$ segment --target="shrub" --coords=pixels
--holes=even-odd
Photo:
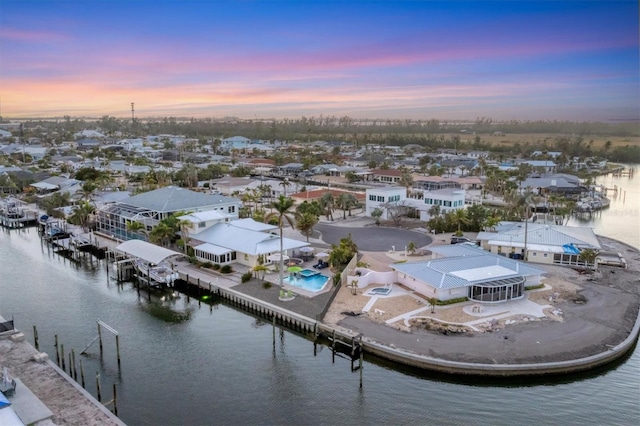
[[[247,282],[252,279],[252,274],[249,270],[249,272],[245,272],[241,277],[241,282],[243,283]]]
[[[220,272],[226,274],[230,273],[232,272],[232,268],[231,265],[226,264],[220,267]]]
[[[217,264],[213,264],[212,269],[216,271],[219,270],[220,270],[221,266],[220,265],[216,263]]]
[[[538,284],[540,285],[526,286],[525,287],[525,291],[533,290],[538,289],[544,288],[545,285],[543,284]]]
[[[456,298],[448,300],[437,300],[436,305],[442,306],[447,305],[464,302],[468,300],[468,298],[466,297],[459,297],[461,298]]]
[[[263,281],[263,285],[262,283],[264,289],[269,289],[273,286],[272,285],[270,282],[266,281],[264,283]]]
[[[333,277],[333,285],[336,286],[340,283],[341,279],[341,273],[337,272]]]
[[[204,268],[211,269],[213,266],[212,262],[208,261],[204,262],[203,262],[201,266]]]

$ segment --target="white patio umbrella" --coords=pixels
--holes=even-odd
[[[312,253],[314,251],[313,247],[304,246],[306,247],[300,247],[299,251],[303,253]]]
[[[325,252],[321,252],[316,255],[316,257],[321,258],[326,258],[330,257],[330,254],[329,254]]]

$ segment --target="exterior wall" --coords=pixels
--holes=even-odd
[[[383,272],[373,271],[366,268],[356,268],[354,272],[360,272],[362,275],[349,275],[347,279],[347,283],[351,283],[354,280],[358,282],[357,287],[360,288],[365,288],[372,284],[379,284],[383,285],[388,284],[392,284],[397,281],[397,271],[389,271]]]
[[[453,191],[424,191],[424,195],[423,198],[425,206],[427,210],[435,205],[439,205],[441,213],[445,214],[451,211],[457,210],[465,208],[465,190],[457,190]]]
[[[382,219],[388,219],[388,213],[385,208],[381,207],[384,203],[396,203],[403,202],[406,198],[406,189],[401,187],[395,188],[367,189],[365,199],[366,207],[365,211],[367,216],[371,216],[371,214],[376,208],[380,208],[383,212]]]
[[[546,264],[553,264],[554,253],[548,252],[544,252],[528,250],[527,257],[528,257],[527,262]]]
[[[414,291],[425,297],[434,297],[440,300],[448,300],[468,296],[468,288],[466,287],[449,289],[437,289],[426,283],[404,274],[405,273],[397,272],[398,277],[397,281]]]

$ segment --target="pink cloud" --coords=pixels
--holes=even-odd
[[[32,30],[23,30],[7,27],[0,28],[0,39],[4,39],[13,41],[34,42],[54,42],[68,40],[71,38],[67,35],[56,32]]]

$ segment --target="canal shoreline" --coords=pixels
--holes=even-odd
[[[275,317],[277,323],[311,335],[339,341],[349,348],[362,348],[363,352],[409,367],[457,375],[496,376],[561,375],[591,370],[613,362],[629,353],[634,347],[640,333],[640,298],[634,279],[640,259],[637,249],[616,240],[602,237],[608,244],[621,244],[627,254],[632,253],[634,257],[630,259],[630,271],[603,266],[597,280],[587,281],[583,275],[576,278],[589,302],[584,304],[568,302],[557,307],[564,309],[566,317],[563,322],[539,321],[511,326],[500,331],[471,336],[454,336],[426,331],[403,331],[372,321],[367,317],[346,317],[336,323],[329,323],[304,315],[304,309],[295,309],[296,301],[281,303],[266,297],[271,291],[257,292],[249,284],[221,285],[211,274],[197,271],[193,265],[185,264],[177,266],[181,276],[189,281],[191,285],[219,296],[246,311],[270,319]],[[578,275],[573,269],[555,266],[555,274]]]

